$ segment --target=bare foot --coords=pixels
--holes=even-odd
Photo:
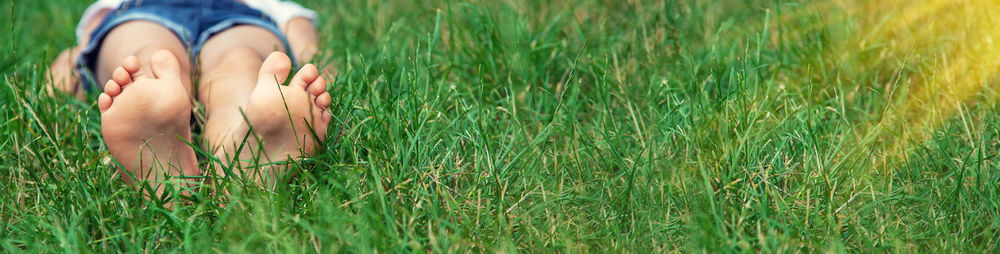
[[[249,139],[240,154],[237,168],[243,169],[243,175],[266,186],[271,187],[278,177],[282,175],[287,167],[278,164],[289,159],[296,159],[309,156],[316,151],[317,143],[322,142],[332,116],[323,110],[331,105],[331,99],[325,82],[314,65],[306,64],[291,79],[288,86],[281,85],[287,78],[292,65],[288,56],[278,51],[267,56],[260,69],[257,84],[250,96],[245,109],[246,121],[234,133],[239,136],[233,140],[240,140],[253,127],[253,138]],[[223,149],[216,154],[221,158],[233,158],[225,155],[235,152],[239,144],[223,144]]]
[[[177,176],[198,176],[197,160],[193,149],[183,141],[191,141],[191,128],[189,124],[191,111],[190,99],[187,90],[182,86],[179,63],[174,55],[170,51],[162,50],[151,54],[151,71],[140,72],[141,66],[136,56],[130,56],[123,60],[122,65],[114,70],[112,79],[105,84],[104,92],[99,96],[98,103],[102,118],[102,133],[111,154],[125,168],[119,172],[128,185],[136,186],[136,181],[149,181],[158,198],[163,196],[164,184],[170,181],[176,186],[191,186],[195,181],[189,180],[168,179]]]

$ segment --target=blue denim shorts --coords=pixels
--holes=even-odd
[[[287,40],[277,25],[269,18],[261,12],[234,0],[131,0],[125,2],[115,10],[110,12],[91,34],[88,45],[81,53],[76,66],[83,88],[88,92],[94,92],[95,86],[98,92],[103,89],[92,70],[96,69],[97,62],[101,45],[107,34],[119,25],[129,21],[141,20],[154,22],[171,30],[184,44],[193,64],[204,43],[213,35],[237,25],[252,25],[267,29],[276,35],[282,42],[287,53],[290,49]]]

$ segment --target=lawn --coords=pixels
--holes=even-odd
[[[988,0],[808,0],[644,0],[458,1],[304,0],[299,2],[319,12],[323,62],[340,70],[332,85],[334,123],[322,152],[295,165],[298,177],[272,191],[226,179],[237,191],[225,197],[206,187],[169,209],[123,184],[100,136],[100,116],[94,100],[82,102],[44,93],[45,70],[61,49],[75,44],[73,30],[89,0],[8,0],[2,3],[0,84],[0,252],[176,251],[181,252],[806,252],[995,252],[1000,251],[1000,79],[999,2]]]

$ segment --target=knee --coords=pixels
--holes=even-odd
[[[250,47],[244,46],[234,46],[223,51],[220,58],[225,61],[234,61],[243,62],[255,59],[259,60],[262,58],[258,52],[254,49]]]
[[[134,54],[139,60],[143,65],[147,64],[151,62],[152,55],[156,52],[165,50],[172,54],[170,55],[175,58],[179,64],[182,77],[191,72],[190,71],[190,60],[187,56],[185,50],[181,48],[172,47],[168,45],[158,45],[154,44],[142,47]]]
[[[215,63],[213,66],[203,66],[209,69],[214,69],[222,67],[226,67],[226,69],[248,69],[254,72],[259,67],[263,60],[262,56],[254,48],[243,46],[235,46],[224,50],[216,56],[207,56],[209,57],[216,58],[212,61],[203,58],[202,64]]]
[[[182,63],[182,65],[189,60],[183,57],[186,52],[183,48],[178,48],[174,46],[163,44],[157,44],[155,43],[139,47],[136,51],[134,55],[141,58],[141,56],[150,56],[154,53],[163,50],[169,51],[172,55],[178,59],[178,62]]]

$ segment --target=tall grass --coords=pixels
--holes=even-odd
[[[94,102],[47,96],[43,90],[45,68],[60,50],[73,44],[72,30],[87,1],[7,1],[0,27],[4,30],[0,122],[0,244],[5,251],[137,251],[154,249],[187,251],[378,252],[621,252],[707,251],[712,252],[902,252],[923,251],[996,252],[1000,238],[1000,152],[994,70],[956,71],[955,61],[974,64],[994,58],[989,46],[962,50],[970,41],[994,35],[988,11],[997,10],[987,1],[735,1],[597,1],[390,1],[358,0],[301,2],[319,12],[324,61],[340,70],[332,85],[334,122],[331,141],[315,158],[299,165],[299,176],[274,192],[242,187],[226,198],[206,194],[169,210],[145,199],[118,179],[100,135],[99,115]],[[961,93],[943,92],[946,87],[966,87]]]

